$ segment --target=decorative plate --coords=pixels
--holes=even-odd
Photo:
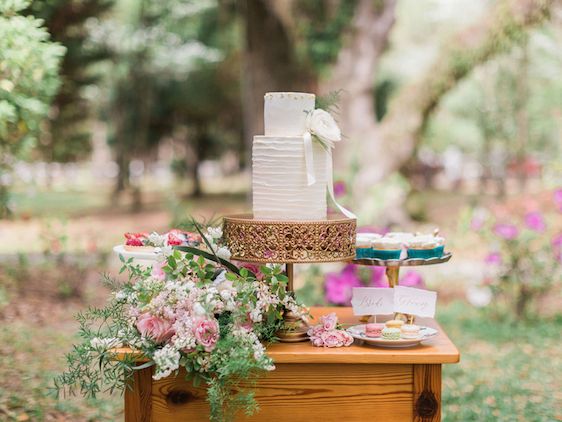
[[[437,335],[438,331],[432,328],[420,326],[420,337],[413,339],[406,339],[402,338],[398,340],[391,340],[380,338],[367,337],[365,333],[365,324],[348,327],[347,332],[355,339],[362,340],[367,344],[375,346],[391,348],[400,348],[416,346],[421,343],[421,342]]]
[[[156,261],[157,259],[157,255],[155,252],[145,251],[140,251],[136,252],[130,251],[126,251],[123,244],[113,247],[113,251],[117,256],[122,255],[125,260],[127,260],[130,258],[139,259],[137,260]]]

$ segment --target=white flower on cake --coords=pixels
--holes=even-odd
[[[321,109],[316,109],[307,116],[307,128],[311,135],[315,136],[326,148],[334,148],[336,142],[341,141],[341,131],[334,119],[329,113]]]

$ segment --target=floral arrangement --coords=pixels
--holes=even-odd
[[[91,309],[78,316],[82,341],[67,357],[69,368],[54,381],[58,392],[79,392],[90,397],[103,390],[124,389],[136,370],[154,366],[154,380],[180,373],[198,383],[206,383],[211,412],[211,420],[230,420],[241,407],[249,414],[257,409],[251,391],[240,386],[242,380],[246,386],[260,374],[275,369],[272,360],[266,355],[263,342],[275,341],[275,332],[281,327],[283,308],[304,317],[305,312],[286,291],[287,278],[283,275],[280,266],[260,267],[261,281],[247,268],[239,268],[215,253],[222,235],[220,228],[209,228],[202,237],[207,246],[207,252],[190,247],[162,248],[159,255],[160,261],[151,268],[145,269],[134,265],[132,260],[124,261],[122,270],[129,274],[127,282],[120,283],[108,277],[104,279],[113,292],[107,305],[100,309]],[[126,346],[140,353],[149,361],[141,365],[136,364],[132,355],[120,360],[116,359],[115,348]]]
[[[509,213],[504,210],[495,214],[486,209],[478,208],[472,213],[470,228],[484,238],[491,247],[484,258],[485,272],[480,285],[470,287],[467,292],[468,300],[476,306],[483,307],[493,302],[497,311],[508,309],[518,318],[528,317],[532,306],[537,305],[536,300],[551,290],[552,286],[562,281],[562,226],[556,226],[555,222],[559,220],[559,214],[562,210],[562,188],[554,192],[555,212],[558,218],[553,220],[553,224],[549,224],[546,216],[536,207],[523,214]]]
[[[330,314],[320,317],[320,323],[310,328],[307,333],[312,344],[317,347],[335,347],[350,346],[354,340],[352,336],[342,329],[341,325],[338,324],[337,314],[331,312]]]

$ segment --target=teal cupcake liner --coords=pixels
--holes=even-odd
[[[408,258],[417,259],[423,259],[438,258],[443,256],[444,252],[444,245],[442,245],[432,249],[413,249],[409,248],[407,251],[408,255]]]
[[[356,258],[359,259],[372,258],[372,248],[356,248]]]
[[[400,259],[401,252],[400,248],[399,250],[390,250],[372,249],[372,258],[375,258],[385,260],[396,259]]]

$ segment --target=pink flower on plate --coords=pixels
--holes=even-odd
[[[494,233],[498,236],[506,240],[514,240],[518,236],[519,232],[518,228],[515,225],[503,223],[499,223],[494,226]]]
[[[203,346],[206,352],[210,352],[214,349],[219,338],[219,327],[218,322],[214,319],[209,319],[199,318],[194,320],[194,335],[198,343]]]
[[[166,273],[164,272],[163,267],[166,263],[155,262],[152,267],[151,274],[151,276],[158,280],[163,281],[164,281],[166,277]]]
[[[137,319],[136,326],[141,335],[145,337],[150,338],[159,344],[166,342],[175,334],[172,324],[169,320],[152,315],[148,313],[142,313]]]
[[[536,211],[534,212],[530,212],[526,214],[524,218],[525,224],[528,228],[534,231],[539,232],[543,232],[546,228],[545,220],[543,216],[540,212]]]
[[[329,314],[321,317],[320,316],[320,321],[324,330],[327,331],[336,329],[338,319],[336,314],[337,313],[333,312]]]

